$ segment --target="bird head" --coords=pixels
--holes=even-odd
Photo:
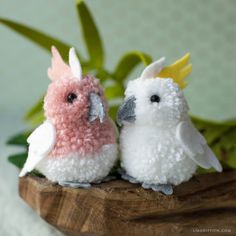
[[[191,72],[191,65],[185,65],[188,63],[189,55],[186,56],[169,67],[164,67],[165,58],[161,58],[160,60],[154,62],[145,68],[141,75],[138,79],[129,81],[125,93],[125,98],[124,102],[119,109],[117,117],[118,124],[129,123],[134,123],[140,125],[159,125],[165,127],[175,126],[183,117],[187,115],[188,106],[181,88],[185,85],[184,78]]]
[[[69,52],[69,66],[65,63],[56,48],[52,46],[52,66],[48,70],[48,75],[52,82],[48,87],[48,90],[44,100],[44,104],[45,114],[48,119],[57,121],[74,123],[79,122],[83,119],[89,122],[93,122],[98,118],[101,123],[104,121],[106,115],[107,107],[103,91],[99,83],[99,81],[92,76],[82,76],[82,71],[80,62],[77,57],[74,48],[71,48]]]

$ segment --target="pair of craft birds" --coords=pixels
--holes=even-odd
[[[117,123],[122,126],[120,137],[120,142],[122,178],[134,183],[140,183],[145,188],[149,188],[170,195],[173,191],[172,187],[190,179],[198,166],[208,169],[212,167],[218,171],[222,171],[222,167],[202,136],[193,125],[188,115],[188,106],[182,90],[185,85],[184,78],[191,72],[191,64],[187,64],[190,56],[186,55],[171,66],[164,67],[165,58],[156,61],[145,68],[140,77],[129,82],[126,89],[124,102],[119,109],[117,117]],[[91,184],[107,180],[110,171],[117,159],[118,150],[116,126],[108,115],[108,105],[102,88],[97,79],[89,75],[83,76],[80,63],[73,48],[69,52],[69,66],[64,62],[56,48],[52,46],[52,65],[47,72],[51,82],[44,100],[45,122],[37,128],[27,139],[29,146],[27,160],[20,174],[20,178],[36,168],[50,180],[64,186],[89,188]]]

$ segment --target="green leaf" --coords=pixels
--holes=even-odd
[[[40,125],[45,119],[44,112],[43,110],[39,112],[34,116],[29,119],[29,123],[33,125],[33,126],[37,126]]]
[[[8,161],[14,165],[19,168],[22,168],[27,158],[27,153],[25,152],[23,153],[21,153],[9,156],[8,159]]]
[[[227,166],[229,166],[231,168],[236,168],[236,148],[232,148],[231,150],[227,151],[226,156],[226,160],[223,160],[223,163],[227,164]]]
[[[27,143],[27,139],[29,135],[32,131],[24,131],[26,132],[22,132],[15,135],[11,137],[7,140],[7,144],[10,145],[14,145],[25,146],[29,145]]]
[[[99,79],[101,83],[102,84],[107,82],[107,80],[111,80],[113,76],[112,75],[110,72],[102,68],[101,68],[99,69],[98,69],[95,75],[96,78],[100,78]]]
[[[218,143],[212,146],[212,150],[213,150],[215,154],[221,162],[224,168],[236,168],[236,147],[229,149],[228,150],[223,147],[220,143]]]
[[[116,121],[116,118],[117,112],[119,108],[119,106],[113,106],[109,107],[109,116],[114,120],[112,121]]]
[[[34,170],[30,172],[30,175],[35,176],[42,178],[46,178],[45,177],[43,174],[36,170]]]
[[[124,93],[124,90],[122,86],[118,84],[115,84],[115,85],[108,87],[105,89],[105,95],[108,100],[111,100],[118,97],[123,97]]]
[[[202,174],[216,172],[213,168],[207,169],[203,169],[205,168],[198,167],[196,171],[196,174]]]
[[[192,117],[192,120],[201,133],[202,133],[215,154],[221,162],[224,167],[224,169],[231,168],[236,168],[236,124],[235,120],[218,122],[220,121],[210,121],[195,117]],[[209,170],[206,171],[200,170],[201,174],[203,172],[209,172]]]
[[[236,148],[236,127],[231,129],[228,132],[221,136],[219,142],[221,147],[222,147],[227,150],[231,149],[232,148]]]
[[[203,134],[206,139],[208,144],[211,144],[217,140],[225,134],[230,128],[227,126],[208,126],[203,133]]]
[[[28,154],[25,151],[24,153],[20,153],[12,155],[8,157],[8,161],[17,167],[17,168],[22,169],[27,159]],[[37,170],[33,170],[32,172],[31,170],[31,175],[40,177],[44,177],[44,175],[38,171]]]
[[[115,77],[117,81],[123,81],[126,79],[136,66],[142,63],[146,66],[151,63],[152,59],[150,56],[142,52],[137,51],[133,51],[126,54],[121,58],[116,67],[114,73],[114,77]]]
[[[203,134],[207,141],[209,145],[210,145],[222,137],[228,134],[228,130],[229,132],[232,128],[233,122],[232,123],[226,122],[218,122],[200,119],[195,117],[192,117],[192,120],[195,125],[199,131]]]
[[[25,37],[30,40],[34,43],[50,52],[52,44],[53,45],[56,46],[60,51],[60,53],[65,60],[67,60],[69,50],[70,46],[67,44],[57,39],[46,34],[35,29],[13,21],[7,19],[1,18],[0,17],[0,22],[9,28]]]
[[[44,97],[41,97],[26,113],[24,118],[25,118],[26,121],[29,121],[34,117],[41,112],[42,112],[43,109]]]
[[[44,97],[40,98],[40,100],[28,110],[24,118],[26,121],[35,126],[41,124],[45,119],[43,107],[43,98]]]
[[[98,31],[95,23],[92,16],[83,0],[77,0],[77,10],[80,20],[83,36],[84,39],[86,44],[90,59],[90,63],[96,68],[99,68],[103,66],[104,60],[104,52],[101,38]]]
[[[223,124],[231,127],[233,126],[234,128],[236,125],[236,119],[231,119],[233,120],[229,120],[223,121]]]
[[[206,139],[208,144],[210,145],[226,134],[231,128],[227,126],[221,125],[208,125],[201,129],[201,132]]]
[[[191,115],[191,118],[194,124],[195,123],[196,125],[205,126],[212,125],[223,126],[221,125],[233,127],[236,126],[236,119],[222,121],[218,121],[205,119],[195,116]]]

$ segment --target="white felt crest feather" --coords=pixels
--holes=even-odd
[[[80,80],[82,79],[82,71],[80,62],[77,56],[74,48],[71,48],[69,52],[69,64],[72,72],[75,77]]]
[[[142,73],[140,78],[142,79],[155,78],[160,71],[161,71],[164,66],[165,61],[165,57],[163,57],[158,60],[152,63],[145,68]]]

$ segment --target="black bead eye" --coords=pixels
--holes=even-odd
[[[151,103],[152,102],[156,102],[159,103],[161,99],[160,98],[159,96],[155,94],[156,95],[152,95],[150,98]]]
[[[70,93],[68,94],[66,100],[67,98],[67,102],[72,104],[73,102],[77,97],[78,96],[74,93]]]

